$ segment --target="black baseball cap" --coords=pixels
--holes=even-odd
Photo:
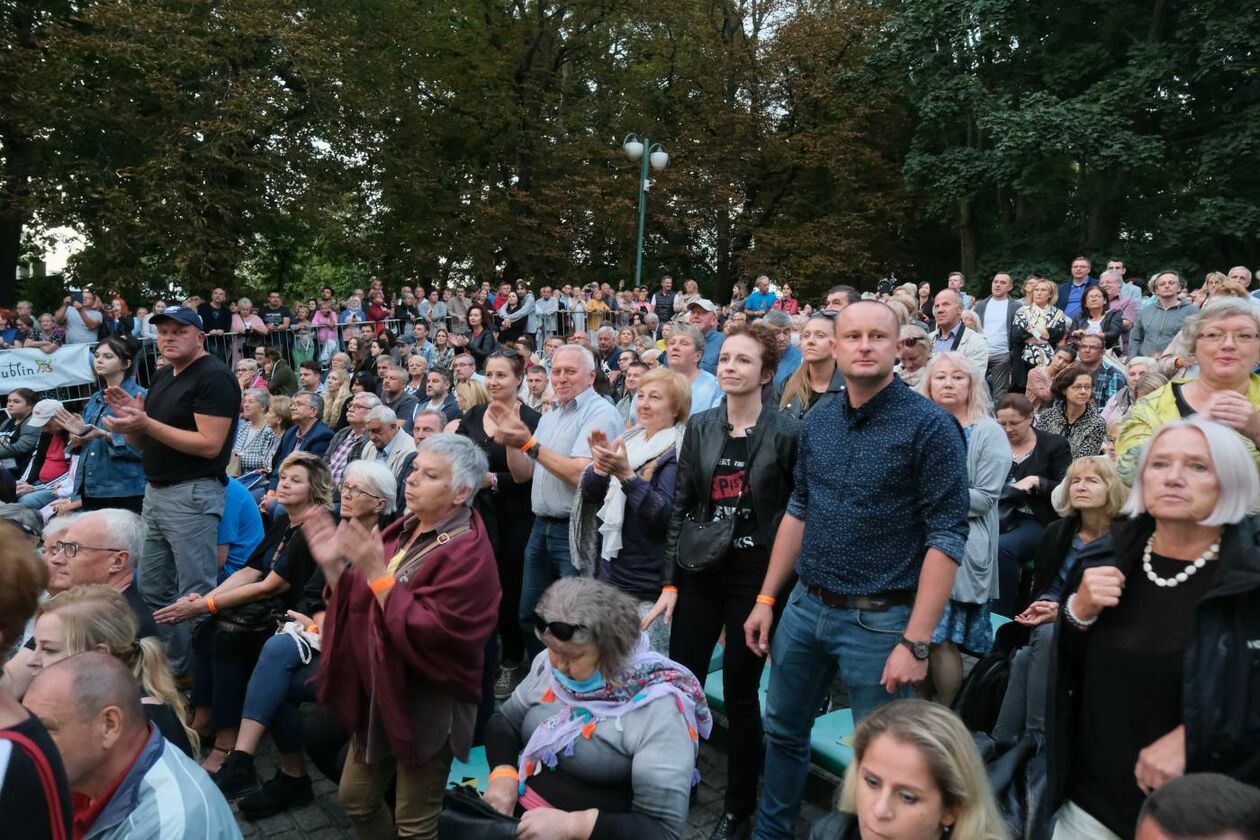
[[[154,315],[151,319],[151,324],[159,324],[163,321],[173,321],[182,325],[191,325],[204,332],[204,324],[196,310],[189,307],[169,307],[160,314]]]

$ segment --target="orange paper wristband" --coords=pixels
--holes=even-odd
[[[498,767],[489,774],[488,781],[493,781],[499,778],[509,778],[515,781],[519,781],[519,775],[516,769],[506,765]]]
[[[773,607],[777,602],[773,596],[759,594],[756,598],[756,603],[771,606]]]
[[[209,613],[212,614],[217,613],[218,609],[213,596],[206,596],[205,600]]]
[[[678,591],[677,587],[673,585],[666,585],[661,587],[662,592],[670,592],[677,593]]]
[[[396,578],[391,573],[369,581],[369,587],[373,594],[379,594],[393,587],[396,582]]]
[[[536,439],[532,436],[518,449],[523,453],[527,453],[529,449],[537,443]]]

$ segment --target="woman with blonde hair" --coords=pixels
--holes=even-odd
[[[35,673],[68,657],[94,650],[108,653],[128,667],[144,690],[143,706],[147,717],[166,738],[193,758],[198,740],[196,733],[185,724],[186,709],[183,697],[176,687],[162,644],[156,636],[137,639],[139,623],[127,600],[118,592],[102,583],[77,586],[59,594],[40,606],[35,615],[34,650],[27,666]]]
[[[484,385],[474,379],[469,379],[456,384],[455,390],[458,406],[465,414],[476,406],[489,404],[490,396]]]
[[[1022,306],[1017,310],[1012,327],[1012,339],[1018,352],[1012,355],[1021,363],[1014,365],[1012,385],[1014,390],[1018,391],[1024,388],[1029,370],[1049,365],[1068,327],[1068,320],[1062,310],[1055,306],[1059,288],[1053,282],[1039,278],[1031,288],[1032,302]]]
[[[806,319],[799,333],[802,363],[784,383],[779,398],[779,408],[800,420],[823,398],[840,393],[845,385],[835,360],[833,350],[835,341],[836,319],[830,314],[816,313]]]
[[[328,426],[335,430],[342,428],[345,423],[344,411],[351,396],[350,387],[350,378],[345,370],[334,368],[328,372],[325,384],[326,392],[322,421]]]
[[[969,482],[968,541],[943,615],[933,634],[928,673],[939,701],[949,706],[962,684],[962,649],[973,655],[982,655],[991,649],[993,640],[989,603],[999,595],[998,556],[999,528],[998,502],[1012,462],[1011,448],[1004,431],[992,417],[983,373],[963,354],[951,351],[934,356],[925,368],[925,376],[915,390],[956,418],[966,439]]]
[[[1009,835],[999,815],[978,750],[962,721],[945,707],[918,699],[896,700],[877,709],[860,722],[853,739],[854,760],[845,775],[838,802],[841,813],[831,815],[814,827],[810,840],[915,840],[947,838],[954,840],[1007,840]]]

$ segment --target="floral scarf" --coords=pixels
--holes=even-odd
[[[535,729],[519,758],[520,785],[523,789],[528,778],[542,770],[543,766],[554,768],[560,756],[571,756],[578,737],[590,740],[599,722],[620,717],[661,697],[671,696],[686,723],[696,752],[700,737],[708,738],[712,728],[712,717],[700,684],[685,667],[650,649],[647,635],[642,633],[635,650],[614,682],[609,681],[599,690],[577,694],[572,693],[554,678],[549,660],[544,662],[552,684],[542,698],[544,702],[557,702],[561,709]],[[693,785],[698,779],[698,770],[693,776]]]

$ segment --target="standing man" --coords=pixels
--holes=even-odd
[[[1182,299],[1179,294],[1185,289],[1185,282],[1176,271],[1165,271],[1156,276],[1154,283],[1155,299],[1153,304],[1141,308],[1137,321],[1131,333],[1131,356],[1147,356],[1158,358],[1180,329],[1187,317],[1199,310],[1187,299]]]
[[[956,290],[947,288],[940,291],[935,298],[933,310],[936,328],[932,335],[934,342],[934,354],[952,351],[960,352],[974,364],[978,371],[986,371],[990,353],[984,335],[976,331],[968,329],[961,319],[963,309],[961,296]]]
[[[1135,308],[1140,305],[1143,294],[1141,286],[1125,280],[1127,270],[1125,262],[1121,258],[1112,257],[1107,261],[1106,270],[1117,272],[1121,280],[1120,294],[1122,298],[1134,301]]]
[[[1009,391],[1011,379],[1010,349],[1015,345],[1011,337],[1015,313],[1019,306],[1009,298],[1014,281],[1008,272],[997,272],[991,282],[991,296],[982,300],[975,305],[974,311],[981,324],[988,346],[988,359],[985,367],[981,369],[986,371],[986,378],[992,399],[996,403]]]
[[[447,314],[450,322],[449,333],[463,335],[468,332],[467,323],[467,313],[471,302],[467,296],[464,286],[457,286],[453,296],[446,300]]]
[[[204,325],[195,310],[172,306],[153,318],[158,350],[169,364],[157,370],[147,396],[132,397],[120,387],[107,388],[104,398],[115,416],[104,421],[109,431],[124,434],[132,447],[141,451],[147,483],[142,511],[148,534],[138,566],[139,591],[153,611],[191,594],[204,594],[217,586],[217,536],[225,498],[226,468],[234,439],[233,428],[240,409],[240,389],[230,368],[204,350]],[[195,621],[161,626],[162,636],[175,674],[188,672],[189,644]]]
[[[559,328],[558,322],[559,300],[554,296],[551,286],[543,286],[540,290],[540,297],[535,303],[535,313],[538,319],[538,328],[536,332],[536,347],[544,346],[546,338],[557,333]]]
[[[569,521],[578,482],[587,465],[591,463],[589,436],[597,430],[613,441],[624,431],[615,407],[594,391],[596,359],[588,349],[566,344],[554,353],[551,380],[557,403],[555,408],[542,416],[533,435],[518,414],[499,402],[492,402],[487,412],[497,428],[493,438],[506,447],[509,468],[515,482],[531,481],[531,507],[536,516],[525,552],[522,592],[519,613],[527,649],[532,657],[543,649],[533,630],[533,612],[540,596],[555,580],[577,574],[569,549]]]
[[[1123,273],[1109,269],[1100,276],[1099,285],[1108,298],[1108,310],[1117,310],[1121,312],[1122,328],[1121,334],[1123,347],[1127,348],[1130,333],[1137,319],[1139,295],[1137,299],[1123,295],[1124,283]]]
[[[785,382],[800,366],[803,360],[802,351],[791,342],[792,330],[792,316],[782,310],[771,310],[763,317],[762,322],[775,336],[781,355],[772,383],[776,393],[780,393]]]
[[[55,317],[56,321],[65,326],[65,344],[94,343],[98,338],[98,330],[104,320],[98,300],[92,292],[85,290],[81,294],[81,300],[76,300],[71,296],[66,296],[61,307],[56,310]]]
[[[209,301],[201,304],[198,308],[198,313],[202,320],[208,337],[212,339],[208,343],[208,348],[212,354],[226,363],[228,356],[228,340],[222,337],[231,332],[232,311],[226,303],[227,298],[225,289],[215,287],[211,292]]]
[[[277,291],[271,291],[268,295],[268,303],[259,313],[270,334],[268,343],[280,350],[281,354],[287,359],[291,358],[289,350],[290,328],[292,317],[290,310],[284,305],[282,295]]]
[[[777,295],[770,291],[770,281],[767,275],[760,275],[755,282],[755,290],[747,296],[744,302],[744,311],[748,318],[749,323],[763,316],[773,308],[778,299]]]
[[[1091,261],[1085,256],[1076,256],[1071,265],[1071,279],[1060,284],[1057,303],[1069,320],[1076,321],[1080,316],[1085,288],[1098,284],[1098,279],[1090,276]]]
[[[859,302],[862,298],[860,293],[850,285],[838,285],[829,289],[826,298],[825,310],[838,313],[851,304]]]
[[[662,277],[660,290],[652,296],[651,305],[661,324],[669,322],[675,316],[675,307],[677,303],[677,295],[673,288],[672,276],[666,275]]]
[[[406,390],[408,375],[404,369],[392,364],[387,370],[382,381],[382,398],[384,405],[392,410],[397,417],[407,435],[411,435],[413,428],[413,416],[418,406],[418,398]]]
[[[809,730],[838,668],[849,693],[855,723],[883,703],[908,695],[926,676],[931,637],[941,616],[967,542],[968,477],[964,437],[957,423],[935,404],[918,396],[893,373],[900,331],[895,313],[884,303],[864,301],[847,307],[838,319],[835,355],[847,385],[843,397],[818,403],[806,416],[800,437],[794,490],[777,534],[760,596],[745,625],[746,644],[761,657],[771,651],[772,607],[795,571],[799,578],[785,606],[772,647],[773,668],[765,710],[766,760],[755,838],[792,838],[810,760]]]
[[[692,302],[688,307],[688,317],[690,324],[699,330],[704,339],[703,354],[700,364],[701,369],[712,375],[716,375],[717,365],[725,335],[718,328],[718,309],[709,299],[700,298]]]
[[[956,292],[961,301],[963,309],[968,309],[972,307],[974,300],[969,294],[965,292],[965,277],[962,272],[956,271],[949,274],[947,280],[947,288]]]

